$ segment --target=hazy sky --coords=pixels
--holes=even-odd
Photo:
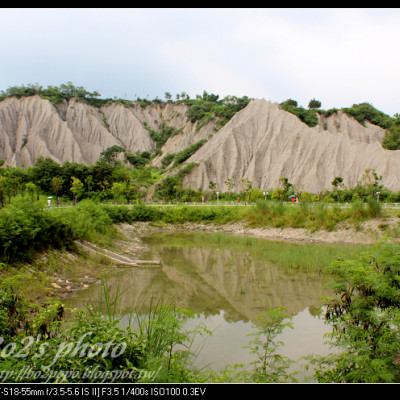
[[[0,91],[10,86],[33,83],[58,86],[69,81],[90,91],[98,90],[102,98],[111,97],[134,99],[138,96],[163,99],[166,91],[174,95],[184,91],[192,97],[204,91],[219,94],[221,98],[227,95],[246,96],[280,102],[292,97],[305,108],[312,97],[320,100],[324,109],[346,107],[366,101],[390,115],[400,112],[400,9],[315,9],[243,8],[159,9],[133,8],[23,9],[2,8],[0,12]]]

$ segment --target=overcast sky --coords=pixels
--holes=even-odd
[[[138,96],[163,99],[166,91],[174,95],[183,91],[194,97],[205,90],[223,97],[227,95],[246,96],[278,102],[291,98],[306,108],[311,98],[321,100],[323,109],[348,107],[355,103],[368,102],[389,115],[400,112],[400,9],[315,9],[243,8],[161,9],[110,8],[64,9],[60,8],[22,9],[3,8],[0,12],[0,91],[10,86],[33,83],[58,86],[69,81],[90,91],[98,90],[102,98],[111,97],[134,99]]]

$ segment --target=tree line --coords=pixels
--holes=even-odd
[[[4,206],[10,203],[12,198],[18,195],[23,196],[29,196],[35,200],[40,200],[40,195],[52,195],[56,198],[63,198],[74,201],[76,204],[77,199],[96,198],[101,201],[125,198],[128,203],[136,199],[140,200],[145,196],[147,189],[154,183],[154,177],[149,168],[129,168],[119,162],[113,163],[108,160],[100,160],[91,166],[67,161],[61,165],[50,158],[39,157],[33,166],[28,168],[12,167],[0,167],[0,205]]]
[[[10,204],[14,196],[28,196],[35,200],[40,200],[40,195],[53,196],[64,201],[73,201],[75,205],[78,200],[89,198],[96,199],[101,202],[113,201],[130,203],[144,200],[150,187],[156,186],[151,200],[167,202],[198,202],[203,201],[254,202],[259,199],[272,200],[279,202],[288,202],[292,196],[303,202],[323,202],[327,203],[360,201],[365,202],[372,199],[382,202],[400,202],[400,193],[387,190],[382,184],[382,179],[373,168],[367,168],[353,187],[346,187],[343,177],[337,176],[331,181],[331,187],[316,193],[307,192],[297,187],[286,177],[281,177],[274,188],[256,188],[251,180],[234,176],[227,178],[221,187],[211,180],[207,189],[197,189],[183,186],[183,178],[198,164],[194,163],[185,164],[184,161],[205,142],[200,141],[187,149],[166,157],[161,169],[149,166],[150,152],[144,152],[131,156],[137,161],[131,161],[130,167],[117,158],[118,154],[125,151],[122,147],[114,146],[102,152],[99,160],[92,165],[80,164],[67,161],[61,165],[48,157],[39,157],[32,167],[27,168],[3,166],[4,161],[0,159],[0,208]],[[175,169],[176,173],[162,178],[169,169]]]

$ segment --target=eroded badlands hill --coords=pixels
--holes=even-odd
[[[354,186],[366,168],[373,168],[383,177],[382,184],[390,190],[400,190],[400,151],[385,150],[381,144],[385,131],[367,122],[363,125],[340,111],[325,119],[321,117],[320,122],[316,127],[310,128],[295,116],[281,109],[280,104],[259,100],[253,100],[218,131],[214,120],[199,128],[187,118],[188,105],[181,103],[153,103],[143,108],[138,103],[128,108],[118,103],[97,108],[74,99],[55,105],[37,96],[18,99],[11,97],[0,102],[0,157],[10,166],[31,166],[39,156],[50,157],[60,163],[67,161],[89,164],[98,161],[101,152],[114,145],[122,146],[130,153],[145,151],[155,152],[156,142],[151,138],[149,131],[159,132],[164,125],[179,131],[162,146],[162,154],[152,159],[152,165],[159,166],[166,154],[178,152],[203,139],[208,140],[187,162],[199,163],[184,179],[184,186],[190,186],[196,189],[208,189],[210,181],[216,182],[218,190],[226,191],[225,180],[235,176],[238,183],[241,178],[249,179],[254,187],[267,190],[278,186],[280,177],[286,177],[297,187],[304,191],[317,192],[326,188],[332,189],[331,181],[337,176],[342,176],[347,186]]]
[[[316,192],[326,188],[332,189],[331,183],[336,176],[342,176],[347,186],[354,186],[361,177],[366,168],[373,168],[383,177],[382,182],[385,187],[394,190],[400,190],[400,151],[385,150],[381,144],[385,130],[367,122],[363,125],[341,112],[322,120],[316,127],[310,128],[295,116],[282,110],[278,104],[260,100],[253,100],[247,107],[237,114],[196,153],[187,161],[199,163],[184,180],[185,186],[206,189],[210,181],[216,182],[218,190],[226,190],[224,183],[226,179],[236,176],[236,182],[243,178],[252,180],[253,186],[265,190],[278,187],[280,177],[287,177],[291,183],[302,190]]]
[[[157,144],[150,138],[149,129],[158,132],[162,124],[178,129],[182,129],[184,137],[178,145],[173,145],[172,150],[177,151],[191,144],[190,135],[196,130],[195,125],[186,119],[187,106],[183,104],[168,103],[161,106],[156,104],[142,108],[138,103],[133,107],[125,107],[117,102],[99,109],[74,99],[60,103],[56,106],[38,96],[19,98],[11,97],[0,102],[0,158],[5,160],[6,165],[27,167],[33,165],[39,156],[50,157],[60,163],[67,161],[88,164],[95,163],[100,157],[101,152],[114,145],[121,146],[131,153],[146,151],[153,152]],[[196,132],[196,137],[206,137],[210,128],[205,127],[201,132]]]

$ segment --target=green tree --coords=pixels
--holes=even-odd
[[[362,185],[369,194],[371,197],[375,196],[376,192],[380,190],[382,190],[382,185],[378,184],[382,180],[382,176],[378,176],[374,168],[366,168],[363,173],[361,180]]]
[[[321,103],[320,101],[315,99],[316,98],[314,98],[310,100],[308,104],[308,108],[311,109],[320,109],[321,107]]]
[[[388,129],[386,133],[382,142],[382,146],[387,149],[390,150],[396,150],[400,149],[400,116],[398,113],[394,115],[393,123],[392,124]]]
[[[338,202],[340,202],[340,188],[343,188],[344,184],[343,183],[343,178],[341,177],[335,177],[333,181],[332,180],[332,184],[335,188],[337,194]]]
[[[251,199],[250,195],[252,187],[252,183],[250,180],[243,178],[241,178],[239,182],[239,189],[242,194],[242,197],[245,199],[247,195],[249,203],[251,200]]]
[[[11,204],[11,201],[13,195],[14,197],[17,193],[17,185],[15,180],[11,173],[13,169],[7,169],[5,174],[3,176],[3,189],[8,198],[8,203]]]
[[[141,152],[143,153],[137,152],[134,154],[126,153],[125,156],[128,161],[135,167],[138,168],[138,167],[142,167],[147,164],[150,160],[151,158],[151,154],[146,151]]]
[[[135,186],[135,180],[129,180],[125,182],[123,193],[126,199],[128,204],[132,203],[131,202],[139,192],[138,184],[137,181]]]
[[[77,178],[76,177],[72,177],[71,187],[70,189],[73,194],[74,201],[74,205],[76,205],[77,201],[77,196],[78,198],[79,193],[83,187],[83,183]]]
[[[162,197],[164,201],[170,201],[174,198],[176,197],[176,189],[179,184],[178,185],[179,178],[177,175],[173,175],[165,178],[161,183],[157,185],[157,193]]]
[[[90,167],[90,172],[93,177],[93,181],[94,189],[100,191],[104,191],[104,182],[107,182],[107,186],[113,185],[111,184],[116,181],[115,170],[116,166],[112,165],[105,161],[98,161]]]
[[[288,196],[290,192],[290,191],[293,186],[289,181],[290,180],[286,177],[282,177],[278,179],[282,187],[283,193],[284,200],[285,198],[286,200]]]
[[[113,165],[116,165],[117,161],[116,159],[119,153],[125,153],[125,149],[123,147],[116,145],[115,145],[108,148],[100,153],[100,161],[104,161]]]
[[[30,196],[32,201],[34,201],[36,193],[37,193],[37,187],[34,183],[30,182],[29,181],[26,185],[26,190]]]
[[[230,194],[231,202],[233,199],[233,189],[235,186],[236,175],[233,175],[232,177],[225,180],[224,182],[227,187]]]
[[[381,127],[384,129],[387,129],[391,127],[393,123],[393,119],[389,116],[378,110],[369,103],[365,102],[358,104],[354,104],[349,108],[343,108],[342,111],[349,115],[353,117],[359,122],[363,124],[366,121]]]
[[[294,107],[294,108],[298,107],[298,102],[295,100],[291,99],[287,99],[287,100],[281,103],[281,106],[285,107],[289,106],[290,107]]]
[[[0,176],[0,205],[1,207],[5,207],[5,203],[6,187],[5,177],[1,175]]]
[[[51,183],[52,190],[55,195],[57,199],[57,205],[58,207],[58,202],[59,194],[61,190],[63,185],[63,181],[62,178],[57,176],[52,178]]]
[[[92,175],[88,175],[86,179],[85,178],[85,183],[87,187],[87,195],[89,199],[90,197],[91,190],[93,183],[93,179]]]
[[[34,165],[31,169],[31,174],[33,182],[37,185],[44,191],[48,193],[52,191],[51,185],[51,181],[53,177],[58,176],[62,176],[63,172],[62,168],[59,164],[49,157],[44,157],[40,156],[36,161]]]
[[[211,189],[212,195],[213,198],[215,194],[216,184],[216,183],[212,181],[210,181],[208,187],[210,191]]]
[[[117,202],[121,199],[120,198],[124,193],[125,188],[125,184],[121,182],[115,182],[112,184],[111,191],[111,192],[114,198]]]
[[[318,117],[316,111],[313,109],[308,109],[308,110],[302,107],[298,107],[296,101],[290,99],[280,104],[283,110],[291,113],[297,116],[300,120],[306,124],[311,127],[316,126],[318,123]]]
[[[188,94],[187,93],[183,91],[184,92],[181,92],[180,97],[182,100],[186,100],[184,99],[188,100],[190,98]]]
[[[284,192],[282,188],[278,187],[273,191],[271,195],[271,199],[277,199],[278,201],[282,201],[280,200],[284,199]]]
[[[207,93],[204,89],[202,97],[203,101],[213,102],[217,102],[219,98],[219,95],[210,93],[212,94]]]

